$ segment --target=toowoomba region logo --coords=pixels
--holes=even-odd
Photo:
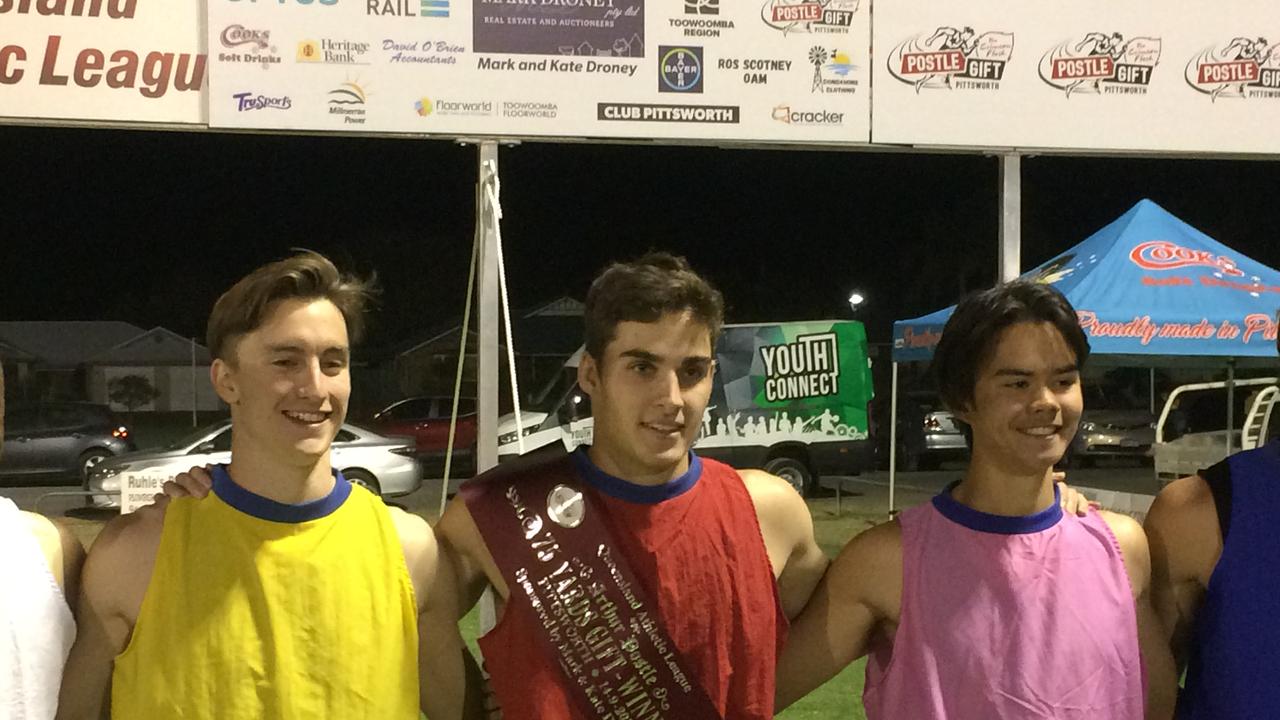
[[[1127,39],[1120,33],[1091,32],[1083,37],[1060,43],[1041,58],[1039,72],[1041,79],[1050,86],[1063,90],[1069,99],[1073,94],[1120,94],[1139,95],[1146,94],[1154,69],[1159,64],[1162,48],[1161,38],[1139,37]]]
[[[1265,38],[1236,37],[1228,42],[1206,48],[1189,61],[1185,70],[1185,81],[1197,91],[1209,95],[1212,101],[1222,98],[1280,98],[1280,49]]]
[[[924,89],[998,90],[1006,68],[1011,59],[1014,43],[1014,33],[992,31],[979,34],[971,27],[956,28],[944,25],[927,36],[922,33],[901,43],[887,55],[887,67],[892,76],[900,81],[914,86],[917,93]]]

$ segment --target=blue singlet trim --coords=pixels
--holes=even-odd
[[[975,531],[1007,535],[1036,533],[1049,529],[1058,523],[1063,516],[1060,500],[1059,488],[1054,484],[1054,503],[1044,510],[1034,514],[1025,516],[1007,516],[985,513],[961,504],[952,497],[952,491],[961,482],[957,479],[931,500],[934,506],[942,515],[950,520]]]
[[[236,484],[228,474],[225,465],[214,465],[212,491],[226,504],[250,516],[264,520],[283,523],[299,523],[323,518],[335,512],[351,494],[351,485],[337,470],[333,470],[336,481],[333,489],[327,496],[299,504],[286,504],[258,495]]]
[[[602,493],[624,501],[640,504],[656,504],[679,496],[693,488],[699,480],[702,470],[702,461],[695,453],[689,451],[689,466],[687,472],[664,484],[655,486],[639,485],[611,475],[598,468],[587,455],[587,446],[579,446],[570,456],[584,481]]]

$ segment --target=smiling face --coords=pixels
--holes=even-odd
[[[231,353],[232,360],[215,359],[210,373],[219,396],[231,406],[233,429],[233,453],[245,452],[293,467],[312,467],[328,458],[329,447],[344,420],[350,394],[348,331],[342,313],[329,300],[290,298],[271,304],[261,326],[237,339]]]
[[[670,481],[688,469],[688,453],[696,437],[711,394],[714,367],[710,330],[688,313],[670,313],[651,323],[624,321],[617,324],[612,338],[600,359],[585,353],[579,368],[579,383],[591,397],[594,420],[592,457],[606,472],[633,482],[652,484]]]
[[[1064,454],[1076,432],[1083,406],[1077,357],[1056,327],[1047,322],[1020,322],[1005,328],[998,337],[994,350],[979,370],[970,407],[956,414],[972,427],[974,461],[989,464],[1010,474],[1029,475],[1047,472]]]

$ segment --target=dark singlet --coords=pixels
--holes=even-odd
[[[1274,441],[1260,449],[1236,454],[1202,474],[1214,495],[1223,535],[1223,551],[1212,573],[1194,628],[1185,688],[1179,695],[1178,716],[1181,720],[1236,720],[1277,717],[1280,712],[1280,591],[1280,537],[1275,528],[1280,515],[1280,441]]]

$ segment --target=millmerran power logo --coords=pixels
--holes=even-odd
[[[765,370],[765,398],[769,403],[815,397],[839,395],[839,362],[837,337],[834,332],[824,333],[798,336],[794,342],[761,347],[760,351]]]
[[[367,91],[357,81],[346,81],[327,93],[328,111],[331,116],[342,118],[343,124],[362,125],[366,122],[367,111],[365,107],[367,100]]]
[[[1039,66],[1040,78],[1049,85],[1064,91],[1068,99],[1074,94],[1115,94],[1142,95],[1147,93],[1154,68],[1159,64],[1162,48],[1162,39],[1142,36],[1127,40],[1121,33],[1092,32],[1079,39],[1065,41],[1042,56]]]
[[[666,93],[701,93],[703,89],[703,48],[696,46],[659,46],[658,62],[659,66],[659,78],[658,91]]]
[[[1214,102],[1220,97],[1231,98],[1280,98],[1280,49],[1263,38],[1236,37],[1228,43],[1207,48],[1194,57],[1186,66],[1185,79],[1192,88],[1211,97]]]
[[[766,0],[761,11],[761,17],[766,25],[784,33],[836,33],[847,34],[858,9],[860,0]]]
[[[958,28],[943,26],[928,36],[920,34],[900,44],[890,52],[886,61],[889,72],[900,81],[914,86],[917,93],[924,89],[998,90],[1014,47],[1014,34],[1006,32],[987,32],[979,34],[971,27]]]

